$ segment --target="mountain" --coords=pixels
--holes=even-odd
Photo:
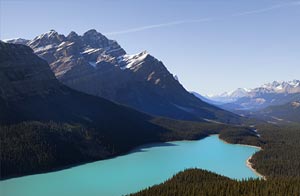
[[[30,41],[25,39],[19,38],[13,38],[15,39],[10,39],[2,40],[7,43],[20,44],[25,45]]]
[[[292,122],[296,122],[300,123],[300,99],[297,100],[299,101],[295,101],[287,103],[283,105],[270,106],[262,110],[252,113],[251,116],[254,117],[266,120],[267,121],[277,123]]]
[[[284,82],[279,82],[275,81],[271,83],[268,83],[256,88],[252,89],[238,89],[232,93],[226,93],[219,96],[210,97],[209,99],[216,100],[224,102],[224,104],[219,106],[225,109],[232,111],[249,110],[259,110],[271,106],[287,104],[288,103],[299,100],[300,96],[300,80],[294,80],[292,81]]]
[[[95,30],[89,30],[81,36],[73,32],[66,36],[59,34],[56,31],[52,30],[25,43],[32,48],[36,54],[47,61],[55,75],[62,83],[76,90],[100,97],[108,99],[115,102],[123,104],[152,115],[161,116],[177,119],[186,120],[194,120],[198,121],[209,120],[219,121],[229,123],[240,123],[240,117],[231,113],[218,108],[202,101],[190,94],[168,70],[163,63],[145,51],[137,54],[131,55],[126,54],[125,50],[115,41],[107,39],[105,36]]]
[[[168,130],[151,122],[154,118],[127,107],[119,105],[105,99],[75,91],[59,82],[54,75],[46,61],[36,56],[28,46],[16,44],[9,44],[0,42],[0,118],[1,152],[1,177],[39,172],[72,164],[101,159],[125,152],[138,145],[151,142],[157,142],[163,133],[168,133]]]
[[[230,92],[226,92],[219,95],[207,96],[206,98],[212,101],[215,101],[219,103],[228,103],[233,102],[237,100],[242,97],[244,97],[248,95],[249,89],[243,88],[239,88],[235,90]]]
[[[202,94],[200,94],[196,92],[192,91],[189,93],[193,94],[193,95],[201,100],[210,104],[218,106],[218,105],[222,105],[225,103],[216,101],[206,98],[207,97],[200,95]]]

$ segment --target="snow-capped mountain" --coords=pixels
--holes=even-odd
[[[127,105],[141,111],[154,115],[187,120],[201,120],[205,119],[214,120],[225,122],[240,122],[240,117],[199,100],[194,96],[185,90],[176,78],[167,69],[163,63],[145,51],[132,55],[126,54],[125,50],[114,40],[110,40],[100,33],[95,30],[89,30],[81,36],[72,31],[67,37],[52,30],[36,37],[32,40],[27,41],[26,44],[32,48],[36,54],[47,61],[55,75],[62,83],[74,89],[90,94],[101,97],[123,104]],[[15,42],[13,40],[8,42]]]
[[[13,38],[15,39],[10,39],[2,40],[7,43],[20,44],[25,45],[30,41],[25,39],[19,38]]]
[[[248,96],[248,94],[250,91],[249,89],[243,88],[239,88],[235,90],[230,92],[226,92],[219,95],[217,95],[207,96],[208,99],[222,103],[226,103],[233,102],[242,97]]]
[[[281,81],[283,82],[273,81],[275,82],[265,84],[258,88],[251,90],[251,94],[252,96],[256,94],[271,93],[284,93],[289,94],[296,93],[300,93],[300,80],[293,80],[291,81]]]
[[[279,94],[283,93],[287,94],[300,93],[300,80],[293,80],[291,81],[283,81],[281,82],[275,81],[271,83],[268,83],[256,88],[251,89],[243,88],[239,88],[235,90],[230,92],[226,92],[219,95],[206,96],[208,97],[206,98],[216,101],[226,103],[233,102],[243,97],[255,97],[259,95],[273,93]]]
[[[293,101],[297,101],[300,96],[300,80],[293,80],[291,81],[282,81],[280,82],[276,81],[269,83],[263,85],[259,87],[251,89],[240,89],[242,88],[236,90],[231,93],[225,93],[220,95],[208,97],[210,99],[216,101],[222,102],[225,104],[220,107],[233,111],[235,110],[260,109],[265,108],[272,105],[280,105],[288,103]]]

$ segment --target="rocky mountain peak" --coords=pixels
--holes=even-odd
[[[30,41],[29,45],[38,56],[46,60],[49,64],[56,77],[64,84],[79,91],[98,96],[123,104],[153,115],[163,116],[187,120],[201,120],[203,119],[220,120],[227,123],[230,121],[239,122],[239,117],[203,102],[195,97],[185,90],[183,86],[179,83],[167,69],[162,62],[158,60],[145,51],[132,55],[128,55],[120,45],[115,40],[110,40],[95,30],[93,29],[86,32],[82,35],[78,35],[73,31],[66,37],[54,31],[47,32]]]
[[[94,35],[100,35],[98,34],[102,35],[102,34],[98,32],[98,31],[94,29],[91,29],[87,31],[84,33],[84,36],[88,36],[92,35],[96,36]]]
[[[67,37],[78,37],[78,35],[75,31],[71,31],[68,35]]]
[[[47,39],[53,38],[58,36],[58,33],[54,30],[53,29],[49,31],[44,33],[39,36],[37,36],[37,39],[44,39],[49,38]]]
[[[274,81],[270,83],[265,84],[258,88],[257,88],[253,90],[257,92],[260,90],[261,92],[278,93],[296,93],[300,92],[300,81],[295,79],[291,81]]]
[[[104,48],[109,46],[109,41],[105,36],[98,32],[94,29],[91,29],[83,34],[82,38],[84,42],[92,47],[97,48]]]
[[[75,41],[79,39],[79,36],[76,32],[72,31],[68,34],[67,39],[70,41]]]
[[[238,98],[243,97],[248,95],[249,90],[245,88],[239,88],[235,90],[236,91],[231,92],[229,96],[235,97]]]
[[[26,44],[33,48],[44,47],[48,45],[57,45],[64,41],[66,39],[64,35],[58,34],[55,30],[51,30],[47,32],[40,35],[36,37],[32,40]]]
[[[239,97],[233,97],[238,94],[235,93],[231,94],[222,94],[218,96],[209,97],[212,101],[216,101],[224,103],[223,108],[231,111],[250,110],[256,110],[268,107],[268,106],[285,104],[300,99],[300,80],[296,80],[289,81],[275,81],[268,83],[262,85],[258,87],[244,91],[245,92],[239,90]]]

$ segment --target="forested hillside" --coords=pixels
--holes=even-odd
[[[254,167],[261,173],[269,178],[274,177],[300,177],[300,125],[298,124],[278,125],[266,124],[262,124],[257,126],[258,130],[265,142],[262,146],[263,150],[258,152],[253,156],[252,161],[254,163]]]
[[[190,169],[179,173],[169,180],[159,185],[150,188],[132,195],[137,196],[218,196],[222,195],[227,196],[296,196],[300,195],[300,178],[287,178],[271,179],[267,181],[262,180],[258,179],[251,179],[243,181],[239,181],[233,180],[223,176],[210,172],[204,170],[196,169]]]

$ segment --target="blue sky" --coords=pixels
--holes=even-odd
[[[67,34],[73,30],[82,35],[85,31],[93,28],[113,39],[117,40],[128,53],[135,53],[146,50],[165,64],[169,71],[178,76],[181,83],[189,90],[193,90],[203,94],[214,94],[232,90],[239,87],[251,88],[275,80],[285,80],[300,79],[300,2],[296,0],[166,0],[153,0],[149,1],[143,0],[50,0],[0,0],[0,39],[4,39],[20,37],[30,39],[53,28],[61,34]]]

